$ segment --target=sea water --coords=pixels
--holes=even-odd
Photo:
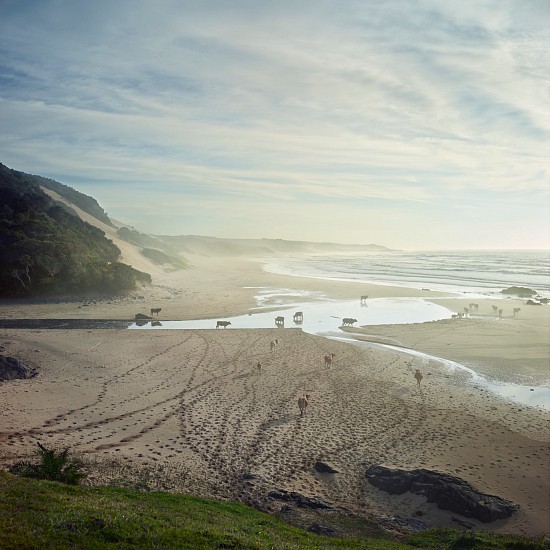
[[[290,255],[274,259],[270,258],[263,261],[264,270],[275,273],[334,280],[356,281],[388,285],[466,293],[479,293],[493,296],[509,286],[523,286],[534,290],[544,297],[550,297],[550,250],[527,250],[523,251],[511,250],[477,251],[438,251],[404,252],[393,251],[373,252],[349,255]]]

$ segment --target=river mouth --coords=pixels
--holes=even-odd
[[[341,330],[344,317],[354,319],[353,325],[372,325],[422,323],[450,318],[452,312],[442,306],[420,299],[402,298],[369,299],[367,304],[362,304],[358,301],[339,301],[325,300],[318,302],[301,302],[277,304],[283,308],[273,310],[273,303],[255,308],[246,314],[222,319],[231,323],[221,330],[265,328],[300,328],[305,332],[331,338],[346,340],[358,344],[388,347],[400,352],[415,355],[424,355],[430,359],[442,362],[449,371],[458,368],[468,371],[471,376],[470,383],[483,387],[492,393],[511,401],[530,407],[535,407],[550,410],[550,388],[538,385],[524,386],[512,383],[488,380],[468,367],[439,358],[428,356],[414,350],[373,342],[362,342]],[[149,319],[131,320],[92,319],[0,319],[0,329],[61,330],[75,329],[86,330],[103,329],[124,330],[128,329],[149,330],[175,330],[216,329],[218,319],[180,320]],[[294,315],[298,310],[304,313],[302,320],[295,322]],[[284,317],[284,324],[275,325],[275,317]]]
[[[105,319],[36,319],[0,319],[0,328],[7,329],[34,329],[38,330],[43,329],[47,330],[52,329],[111,329],[127,329],[136,324],[136,321],[128,321]]]

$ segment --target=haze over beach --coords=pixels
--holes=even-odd
[[[111,216],[148,233],[205,235],[239,238],[261,237],[380,245],[401,249],[550,249],[550,211],[548,165],[550,114],[547,91],[549,4],[543,0],[447,1],[338,2],[329,0],[296,2],[132,1],[105,2],[59,1],[25,2],[6,0],[1,4],[0,143],[2,162],[15,169],[57,179],[95,197]]]
[[[525,535],[549,542],[550,517],[550,208],[547,77],[550,6],[545,2],[328,1],[311,2],[65,1],[24,2],[5,0],[0,6],[0,260],[0,465],[5,468],[29,457],[39,443],[70,450],[87,462],[87,483],[190,494],[245,503],[302,527],[336,537],[367,536],[347,529],[359,518],[391,538],[439,527]],[[378,487],[368,473],[383,467],[454,477],[471,485],[477,504],[468,509],[446,489],[440,503],[408,490],[396,496]],[[12,380],[13,360],[26,372]],[[20,517],[20,504],[5,516]],[[297,406],[307,394],[306,414]],[[329,511],[312,511],[321,501]]]

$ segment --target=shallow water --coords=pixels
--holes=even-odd
[[[284,309],[265,311],[267,307],[272,308],[278,301],[273,301],[274,296],[285,296],[273,294],[269,298],[269,305],[261,306],[244,315],[229,317],[223,319],[231,322],[231,328],[275,328],[275,317],[282,315],[285,319],[285,327],[299,327],[306,332],[313,333],[327,332],[338,329],[342,324],[342,319],[346,317],[356,319],[356,326],[368,324],[393,324],[420,323],[450,318],[451,313],[448,309],[436,304],[419,299],[408,298],[398,299],[372,299],[367,305],[361,306],[359,300],[310,302],[290,304]],[[144,326],[133,325],[128,328],[160,329],[215,328],[216,324],[216,319],[208,320],[174,321],[162,321],[160,326],[152,327],[150,323]],[[293,314],[298,311],[304,312],[303,323],[293,323]],[[266,298],[265,294],[261,297]]]
[[[285,317],[285,328],[298,327],[309,333],[368,346],[379,346],[439,363],[449,370],[460,369],[469,374],[471,384],[482,387],[499,396],[520,404],[550,410],[550,388],[543,386],[529,386],[497,381],[489,381],[469,367],[452,361],[433,356],[415,350],[355,340],[354,335],[340,331],[343,317],[355,318],[357,326],[366,325],[421,323],[450,318],[452,312],[444,307],[419,298],[386,298],[368,299],[365,306],[357,300],[336,301],[328,299],[320,293],[287,289],[262,288],[258,288],[256,299],[258,306],[248,314],[224,318],[231,323],[229,330],[237,328],[275,328],[275,316]],[[63,320],[45,319],[18,319],[14,320],[0,320],[0,328],[59,329],[132,329],[136,330],[195,329],[215,329],[217,319],[174,321],[155,320],[138,322],[84,319]],[[293,323],[293,314],[298,311],[304,312],[303,323]]]
[[[385,344],[381,344],[368,342],[359,342],[352,337],[351,333],[344,336],[333,334],[332,337],[339,340],[354,343],[363,346],[380,347],[393,350],[405,354],[420,358],[424,361],[426,367],[431,364],[439,364],[450,371],[459,370],[466,372],[469,376],[468,382],[476,387],[481,388],[510,401],[530,407],[535,407],[550,411],[550,388],[545,386],[540,386],[532,385],[528,386],[512,383],[500,381],[490,381],[470,368],[457,362],[434,356],[412,349],[406,349]],[[330,333],[322,336],[331,337]]]
[[[367,342],[360,342],[354,338],[352,334],[342,332],[339,328],[344,317],[357,318],[357,326],[369,324],[374,325],[420,323],[450,318],[451,311],[439,305],[418,298],[391,298],[369,299],[366,305],[361,305],[358,300],[337,301],[325,300],[321,302],[297,302],[289,305],[287,301],[294,298],[313,297],[308,293],[303,293],[286,289],[259,289],[257,300],[262,305],[248,314],[222,319],[232,322],[228,330],[239,328],[275,328],[275,316],[285,316],[285,327],[299,327],[306,332],[326,337],[345,341],[364,346],[379,346],[439,363],[450,371],[459,369],[470,374],[469,383],[487,390],[501,397],[522,405],[550,410],[550,388],[543,386],[529,386],[497,381],[489,381],[469,367],[456,362],[429,355],[415,350]],[[163,321],[155,327],[148,323],[144,326],[131,325],[130,329],[210,329],[216,327],[216,319],[204,320],[178,321]],[[303,311],[304,319],[302,323],[293,323],[293,314],[298,311]],[[276,304],[281,305],[287,302],[287,308],[268,311],[263,310]]]

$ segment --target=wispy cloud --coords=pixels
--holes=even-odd
[[[341,221],[327,214],[330,204],[344,215],[347,207],[365,241],[398,246],[420,246],[425,233],[416,228],[419,217],[441,212],[456,235],[468,222],[452,212],[457,199],[471,205],[476,200],[508,217],[515,203],[534,198],[529,215],[539,220],[539,235],[547,228],[549,108],[547,90],[549,8],[545,2],[489,1],[485,2],[387,1],[373,3],[320,1],[261,3],[249,1],[230,2],[121,1],[116,3],[54,0],[37,3],[3,2],[0,30],[0,110],[2,162],[14,168],[54,177],[96,195],[114,216],[144,219],[144,230],[154,230],[155,208],[172,224],[164,232],[194,233],[198,227],[222,233],[229,211],[243,213],[240,204],[249,206],[246,226],[265,227],[271,237],[282,235],[281,227],[265,225],[266,209],[279,220],[297,210],[310,219],[309,239],[358,241],[341,230]],[[381,222],[374,209],[402,221],[388,233],[362,218],[357,206],[369,203],[369,216]],[[188,198],[208,215],[209,222],[167,208]],[[147,208],[114,198],[137,184]],[[493,234],[494,246],[512,231],[498,224],[504,235]],[[303,238],[304,227],[295,227],[295,238]],[[222,205],[212,211],[212,198]]]

